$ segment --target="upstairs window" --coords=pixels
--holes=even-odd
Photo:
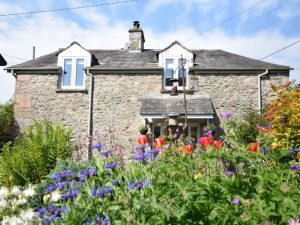
[[[84,75],[85,59],[83,58],[78,58],[72,57],[74,58],[64,58],[63,63],[63,67],[62,82],[61,84],[62,88],[84,88]]]
[[[181,59],[182,58],[167,58],[165,59],[164,70],[164,87],[170,87],[175,86],[182,87],[183,85],[182,75],[184,71],[185,85],[185,86],[189,86],[187,84],[188,78],[187,67],[188,69],[187,61],[185,58]],[[178,79],[178,82],[176,82],[172,83],[169,79],[174,78]],[[183,71],[182,68],[182,62],[184,64]]]

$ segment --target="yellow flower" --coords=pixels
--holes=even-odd
[[[201,172],[197,173],[194,177],[194,179],[198,179],[202,177],[203,176]]]

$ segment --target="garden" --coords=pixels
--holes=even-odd
[[[300,151],[300,88],[291,82],[278,86],[271,86],[277,97],[266,107],[262,117],[251,109],[240,119],[233,112],[224,112],[219,115],[225,135],[218,139],[214,135],[214,127],[207,127],[194,145],[189,143],[183,135],[171,134],[155,139],[153,143],[149,143],[146,135],[139,136],[136,144],[133,148],[130,162],[124,162],[121,145],[113,140],[112,135],[100,135],[88,138],[95,158],[79,162],[71,159],[72,149],[71,130],[58,125],[54,126],[47,120],[33,123],[11,143],[4,145],[0,154],[0,221],[4,224],[86,224],[90,225],[127,224],[255,224],[267,225],[280,224],[300,225],[300,189]]]

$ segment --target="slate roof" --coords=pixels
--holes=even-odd
[[[141,102],[140,114],[143,116],[160,115],[167,115],[172,112],[177,113],[181,115],[185,115],[183,96],[181,95],[176,96],[164,95],[147,95],[139,99]],[[188,115],[213,115],[214,113],[213,107],[210,98],[206,96],[194,95],[186,95],[187,99],[187,111]]]
[[[0,55],[0,66],[6,66],[7,64],[6,60],[3,58],[1,54]]]
[[[111,50],[106,50],[94,49],[88,50],[93,56],[91,69],[113,69],[120,70],[124,69],[155,68],[159,69],[158,64],[158,54],[163,50],[146,49],[142,52],[131,52],[127,49]],[[194,66],[190,68],[195,70],[200,69],[240,69],[244,70],[251,69],[280,69],[289,70],[288,66],[279,65],[266,62],[246,57],[221,50],[190,50],[194,55]],[[7,68],[8,69],[34,69],[57,68],[57,57],[60,51],[54,52],[20,64]]]

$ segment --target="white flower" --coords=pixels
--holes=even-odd
[[[300,225],[300,223],[298,219],[291,219],[287,222],[289,222],[289,225]]]
[[[15,216],[15,215],[12,217],[5,217],[3,221],[2,220],[2,225],[24,225],[24,224],[21,219]]]
[[[60,200],[61,198],[61,194],[59,190],[57,190],[51,193],[51,200],[50,201],[52,202],[56,202]]]
[[[34,220],[35,218],[36,220],[37,214],[36,215],[32,209],[27,209],[29,210],[23,211],[20,213],[20,216],[24,221],[29,222]]]
[[[27,202],[26,198],[21,198],[17,200],[16,203],[17,206],[26,204]]]
[[[8,205],[7,201],[5,199],[1,199],[3,200],[0,200],[0,209],[3,208],[1,209],[5,209]]]
[[[9,190],[5,187],[1,187],[0,192],[0,199],[2,199],[6,198],[9,194]]]
[[[18,186],[14,186],[11,191],[11,194],[15,196],[19,195],[20,194],[20,190]]]
[[[24,196],[27,197],[32,197],[35,193],[34,189],[30,187],[29,188],[23,191]]]

